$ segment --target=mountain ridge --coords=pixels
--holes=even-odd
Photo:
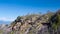
[[[60,11],[59,9],[56,13],[50,12],[47,13],[42,15],[40,14],[31,14],[23,16],[19,16],[12,22],[10,23],[12,24],[8,25],[8,26],[4,31],[3,29],[4,33],[9,34],[60,34]]]

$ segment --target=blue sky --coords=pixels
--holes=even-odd
[[[43,14],[47,12],[47,10],[49,10],[53,12],[58,10],[59,8],[60,10],[60,0],[0,0],[0,20],[7,21],[11,21],[15,20],[17,16],[20,16],[25,15],[29,13],[38,13],[39,12],[43,13]]]

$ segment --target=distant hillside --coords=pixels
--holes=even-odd
[[[4,21],[0,20],[0,24],[10,24],[12,22],[8,21]]]

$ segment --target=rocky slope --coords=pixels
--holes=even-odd
[[[14,23],[11,23],[12,28],[13,32],[14,30],[16,34],[49,34],[48,26],[49,24],[49,19],[53,14],[52,12],[50,16],[49,14],[51,13],[43,15],[38,14],[34,14],[23,16],[20,17],[19,15],[15,21],[12,22]],[[18,32],[17,33],[17,31],[18,31]]]
[[[3,34],[60,34],[60,10],[59,10],[55,13],[49,12],[45,14],[41,15],[42,14],[33,14],[22,16],[18,16],[17,19],[12,22],[11,25],[6,28],[4,28],[6,29],[2,31],[4,31]],[[0,31],[1,31],[1,30],[0,29]]]

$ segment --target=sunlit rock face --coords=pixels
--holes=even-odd
[[[13,22],[11,28],[12,26],[12,31],[15,31],[16,34],[18,33],[19,34],[48,34],[49,33],[48,30],[48,25],[46,24],[41,24],[44,23],[48,23],[48,19],[49,19],[48,15],[44,15],[44,16],[37,14],[39,15],[33,14],[32,15],[24,16],[19,18],[18,16],[18,19],[17,19]],[[20,21],[19,22],[19,20],[20,20]]]

